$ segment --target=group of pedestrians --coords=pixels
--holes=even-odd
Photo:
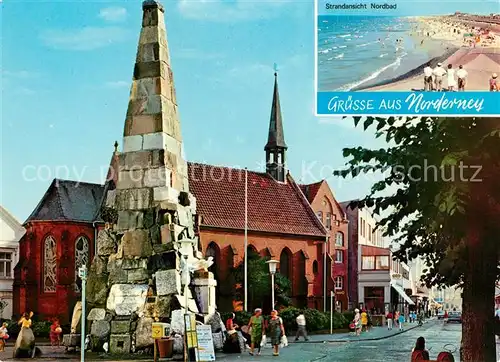
[[[356,335],[360,336],[362,332],[368,332],[370,328],[370,317],[368,313],[365,308],[360,311],[360,310],[356,308],[355,310],[354,319],[349,327],[354,330]]]
[[[461,64],[458,69],[459,70],[454,69],[452,64],[448,64],[447,69],[443,67],[442,63],[438,63],[436,68],[432,69],[429,62],[424,69],[424,91],[441,91],[444,89],[443,84],[444,77],[446,76],[447,84],[447,91],[455,91],[456,87],[460,91],[465,91],[466,82],[467,82],[468,73]]]
[[[405,322],[405,316],[398,311],[396,311],[393,313],[389,311],[386,316],[386,318],[388,330],[392,330],[395,324],[395,326],[401,331],[403,330],[403,326]]]
[[[267,322],[262,314],[262,309],[256,308],[247,325],[240,328],[234,321],[235,316],[234,312],[226,322],[226,328],[228,336],[224,347],[225,353],[241,353],[243,352],[239,342],[240,336],[245,340],[243,346],[249,345],[249,354],[253,356],[255,354],[260,355],[262,346],[266,344],[268,335],[273,349],[273,356],[279,356],[279,348],[288,344],[286,337],[283,321],[276,310],[272,311]],[[305,321],[304,328],[305,330]]]
[[[438,63],[436,67],[432,68],[429,62],[424,69],[424,91],[442,91],[445,89],[448,91],[464,91],[467,83],[468,73],[464,68],[463,65],[459,65],[458,69],[453,68],[453,64],[448,64],[446,69],[444,68],[442,63]],[[498,74],[493,73],[489,81],[488,87],[490,91],[500,91],[500,85],[497,81]],[[446,77],[446,89],[443,83]]]

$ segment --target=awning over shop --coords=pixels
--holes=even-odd
[[[408,295],[407,295],[402,287],[394,283],[391,283],[391,285],[406,302],[408,302],[409,305],[415,305],[415,304]]]

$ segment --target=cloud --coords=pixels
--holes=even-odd
[[[101,9],[98,16],[106,21],[113,22],[120,22],[125,20],[127,16],[127,11],[125,8],[121,7],[109,7]]]
[[[44,44],[55,49],[73,50],[80,51],[87,51],[106,47],[115,43],[123,42],[128,39],[129,31],[123,28],[109,26],[111,27],[86,27],[79,29],[69,30],[71,29],[48,30],[41,33],[40,38]]]
[[[183,16],[190,19],[223,22],[245,21],[249,20],[276,17],[280,15],[279,9],[284,5],[293,3],[293,0],[277,0],[267,1],[245,0],[235,0],[231,1],[223,0],[180,0],[178,3],[178,9]]]
[[[105,83],[105,86],[109,88],[120,88],[129,87],[131,83],[132,82],[122,81],[110,81]]]

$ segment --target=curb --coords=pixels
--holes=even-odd
[[[388,339],[395,336],[402,334],[419,327],[418,323],[417,325],[407,328],[402,331],[399,331],[393,334],[380,337],[369,338],[349,339],[334,339],[330,340],[312,341],[301,341],[293,342],[290,344],[314,344],[335,343],[339,343],[343,342],[346,343],[355,342],[370,341],[374,341]],[[427,323],[429,322],[425,322],[423,323]]]

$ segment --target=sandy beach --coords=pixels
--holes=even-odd
[[[461,64],[468,74],[465,91],[489,91],[489,80],[494,72],[500,74],[500,19],[490,19],[491,23],[486,22],[485,18],[474,16],[441,16],[438,17],[415,18],[416,25],[412,30],[412,36],[417,37],[424,43],[429,39],[442,41],[448,48],[441,57],[436,57],[429,61],[432,68],[436,67],[438,63],[441,63],[446,70],[450,63],[456,71]],[[415,91],[424,89],[424,63],[419,67],[403,75],[388,81],[381,82],[359,90],[368,91]],[[447,87],[446,78],[442,86]]]

